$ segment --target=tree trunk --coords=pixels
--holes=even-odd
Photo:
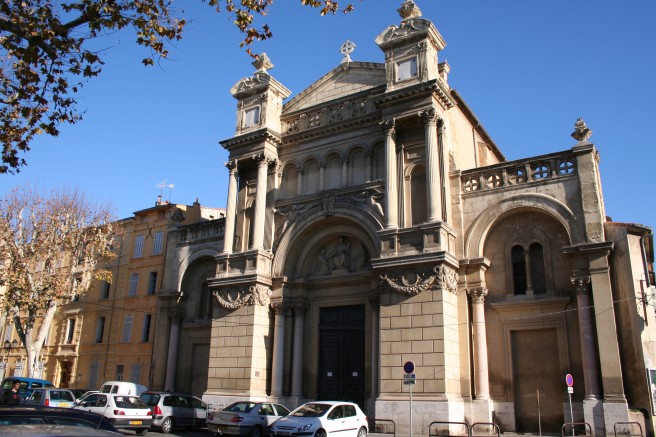
[[[27,357],[27,377],[34,377],[39,365],[41,352],[46,337],[51,327],[57,307],[56,303],[52,303],[47,309],[38,332],[36,339],[32,339],[33,326],[26,326],[24,333],[24,345]],[[29,314],[28,318],[33,315]]]

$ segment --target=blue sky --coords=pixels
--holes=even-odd
[[[547,2],[519,0],[415,0],[426,18],[432,20],[448,44],[439,56],[451,65],[449,84],[459,92],[509,160],[566,150],[576,143],[570,136],[577,118],[582,117],[594,132],[590,140],[598,148],[607,213],[614,220],[654,226],[656,206],[652,192],[655,145],[647,130],[654,123],[656,95],[656,59],[654,55],[656,4],[653,0],[554,0]],[[229,93],[230,86],[254,72],[250,59],[238,45],[241,37],[225,14],[218,14],[199,0],[185,0],[177,3],[191,21],[185,38],[171,49],[171,59],[148,69],[139,63],[145,52],[133,44],[133,35],[123,32],[95,43],[104,49],[105,66],[100,77],[88,82],[79,96],[80,107],[87,111],[82,123],[64,128],[58,138],[40,138],[26,156],[29,165],[17,175],[0,175],[0,193],[17,184],[32,183],[43,189],[63,187],[78,188],[94,199],[113,203],[118,217],[130,217],[134,211],[154,206],[162,180],[175,188],[163,190],[164,200],[191,205],[197,197],[201,204],[212,207],[225,207],[227,188],[226,153],[218,142],[234,135],[236,102]],[[297,0],[276,0],[266,21],[272,27],[274,39],[254,45],[255,52],[265,51],[276,67],[268,72],[296,95],[340,63],[339,46],[348,39],[358,46],[351,56],[354,61],[383,62],[383,54],[373,41],[386,27],[401,21],[396,11],[403,0],[352,0],[356,9],[352,14],[321,17],[315,9],[301,7]]]

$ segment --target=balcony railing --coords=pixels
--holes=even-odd
[[[576,159],[573,153],[568,151],[524,160],[513,161],[486,167],[463,171],[461,175],[462,190],[465,194],[510,187],[528,183],[541,182],[557,178],[569,177],[577,174]]]
[[[222,219],[220,223],[217,221],[213,221],[187,226],[181,229],[178,236],[178,243],[187,243],[216,238],[222,239],[224,234],[224,222]]]

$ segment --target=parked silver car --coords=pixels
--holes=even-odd
[[[39,405],[49,407],[55,407],[70,408],[75,405],[75,396],[71,390],[58,388],[36,388],[32,390],[31,395],[27,398],[26,403],[32,405]]]
[[[139,396],[141,400],[150,407],[153,421],[151,426],[159,428],[164,433],[169,433],[174,427],[185,428],[196,428],[205,427],[207,414],[207,405],[200,399],[189,394],[172,392],[158,392],[146,391]]]
[[[263,402],[259,403],[255,402],[243,401],[245,402],[235,402],[224,409],[219,411],[211,411],[208,413],[207,424],[208,430],[216,434],[256,437],[262,437],[269,434],[269,428],[274,422],[290,413],[289,409],[282,405],[273,403]]]

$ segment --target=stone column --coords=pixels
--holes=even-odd
[[[175,390],[175,376],[177,368],[177,361],[180,325],[183,315],[177,312],[170,312],[168,315],[170,322],[169,342],[167,356],[167,364],[165,378],[165,390],[170,391]]]
[[[490,399],[489,392],[488,359],[486,336],[486,327],[484,309],[485,298],[488,294],[488,290],[484,288],[470,289],[467,292],[472,304],[472,314],[474,327],[473,332],[475,393],[476,400],[486,400]]]
[[[232,253],[233,249],[236,214],[238,173],[236,160],[226,163],[226,166],[229,170],[229,176],[228,193],[226,209],[225,229],[224,232],[224,242],[223,253]]]
[[[267,186],[268,168],[271,159],[263,153],[260,154],[254,156],[254,158],[258,164],[255,206],[254,217],[252,248],[255,249],[263,249],[266,197]]]
[[[593,312],[589,285],[591,280],[590,275],[576,274],[571,275],[571,282],[574,286],[576,293],[581,347],[583,363],[584,386],[586,399],[596,399],[600,395],[599,380],[599,370],[597,366],[598,359],[595,344],[593,318]]]
[[[438,117],[433,107],[424,111],[419,114],[424,121],[425,133],[426,161],[427,202],[428,210],[428,222],[437,222],[442,220],[442,201],[441,182],[440,159],[438,151],[437,128],[437,123]]]
[[[291,396],[298,399],[301,397],[303,388],[302,386],[303,370],[303,356],[304,352],[303,347],[304,319],[304,315],[307,305],[303,303],[298,303],[293,306],[294,312],[293,352],[292,367]]]
[[[398,195],[397,172],[396,146],[395,141],[395,119],[391,118],[380,123],[385,131],[385,152],[386,168],[385,207],[386,229],[394,229],[398,228]]]
[[[526,282],[526,295],[533,295],[533,291],[532,276],[531,268],[530,251],[525,249],[523,253],[524,255],[525,268]]]
[[[276,302],[271,304],[273,310],[275,314],[274,329],[273,357],[272,366],[271,396],[275,399],[282,397],[283,393],[283,381],[284,359],[285,327],[285,313],[286,309],[282,302]]]

